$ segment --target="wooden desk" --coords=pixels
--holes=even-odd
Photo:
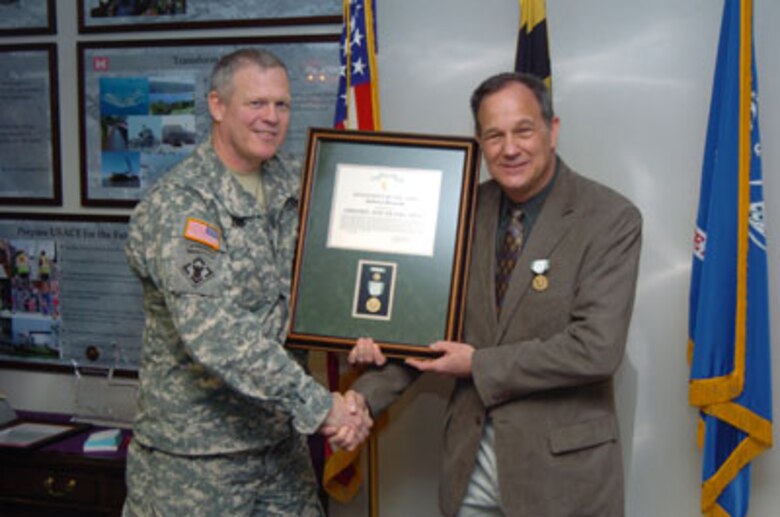
[[[93,427],[80,433],[31,451],[12,451],[0,449],[0,515],[7,517],[35,517],[42,516],[75,517],[120,516],[126,492],[124,477],[127,439],[116,453],[83,453],[83,444],[89,434],[101,428]],[[33,413],[26,413],[25,418],[58,422],[67,421],[68,416]],[[129,437],[127,430],[124,436]]]

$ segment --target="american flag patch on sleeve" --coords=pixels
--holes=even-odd
[[[220,230],[214,226],[201,220],[194,218],[188,218],[186,224],[184,232],[184,238],[195,241],[205,245],[217,251],[220,251]]]

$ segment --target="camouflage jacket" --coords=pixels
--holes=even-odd
[[[311,378],[283,345],[286,338],[291,271],[298,226],[297,197],[299,164],[278,156],[262,165],[267,207],[262,208],[222,164],[209,143],[205,143],[157,182],[135,209],[125,250],[131,268],[141,280],[144,294],[145,328],[141,358],[139,408],[135,424],[135,438],[141,443],[177,454],[208,454],[267,448],[294,433],[314,433],[324,420],[332,404],[328,391]]]

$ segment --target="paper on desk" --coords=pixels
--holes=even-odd
[[[62,425],[31,422],[24,422],[7,428],[0,431],[0,443],[6,446],[13,447],[22,447],[33,444],[38,441],[52,437],[62,433],[64,429]]]

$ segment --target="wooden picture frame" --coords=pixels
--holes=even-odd
[[[56,45],[49,43],[34,44],[0,45],[0,86],[2,101],[0,105],[0,204],[16,205],[62,206],[61,166],[57,61]]]
[[[129,217],[116,215],[86,215],[3,212],[0,216],[0,367],[7,368],[72,373],[76,367],[82,372],[90,370],[103,371],[112,370],[116,376],[126,376],[138,370],[144,321],[141,285],[127,265],[124,251]]]
[[[0,37],[16,36],[56,34],[56,21],[55,0],[19,0],[15,2],[4,2],[0,7]]]
[[[387,356],[431,356],[426,346],[437,340],[456,340],[460,338],[479,170],[478,144],[471,138],[416,134],[311,129],[301,196],[301,226],[292,280],[291,317],[287,346],[335,351],[348,351],[360,335],[373,337]]]
[[[198,144],[209,137],[211,126],[207,98],[211,69],[221,56],[243,47],[259,47],[271,51],[285,63],[288,69],[293,100],[293,115],[283,150],[303,159],[307,127],[332,123],[338,88],[339,60],[339,34],[323,34],[269,37],[172,40],[106,41],[79,42],[78,49],[80,133],[81,137],[81,202],[83,206],[133,207],[146,190],[167,170],[190,154]],[[301,100],[301,108],[296,108],[296,98]]]
[[[166,31],[188,29],[206,29],[298,25],[329,24],[341,23],[342,11],[342,0],[322,0],[315,2],[308,0],[235,0],[228,5],[224,2],[215,2],[211,0],[177,0],[165,2],[165,10],[158,7],[147,7],[145,11],[136,6],[139,2],[132,2],[122,10],[117,10],[116,0],[78,0],[78,27],[80,33],[95,33],[141,31]]]

